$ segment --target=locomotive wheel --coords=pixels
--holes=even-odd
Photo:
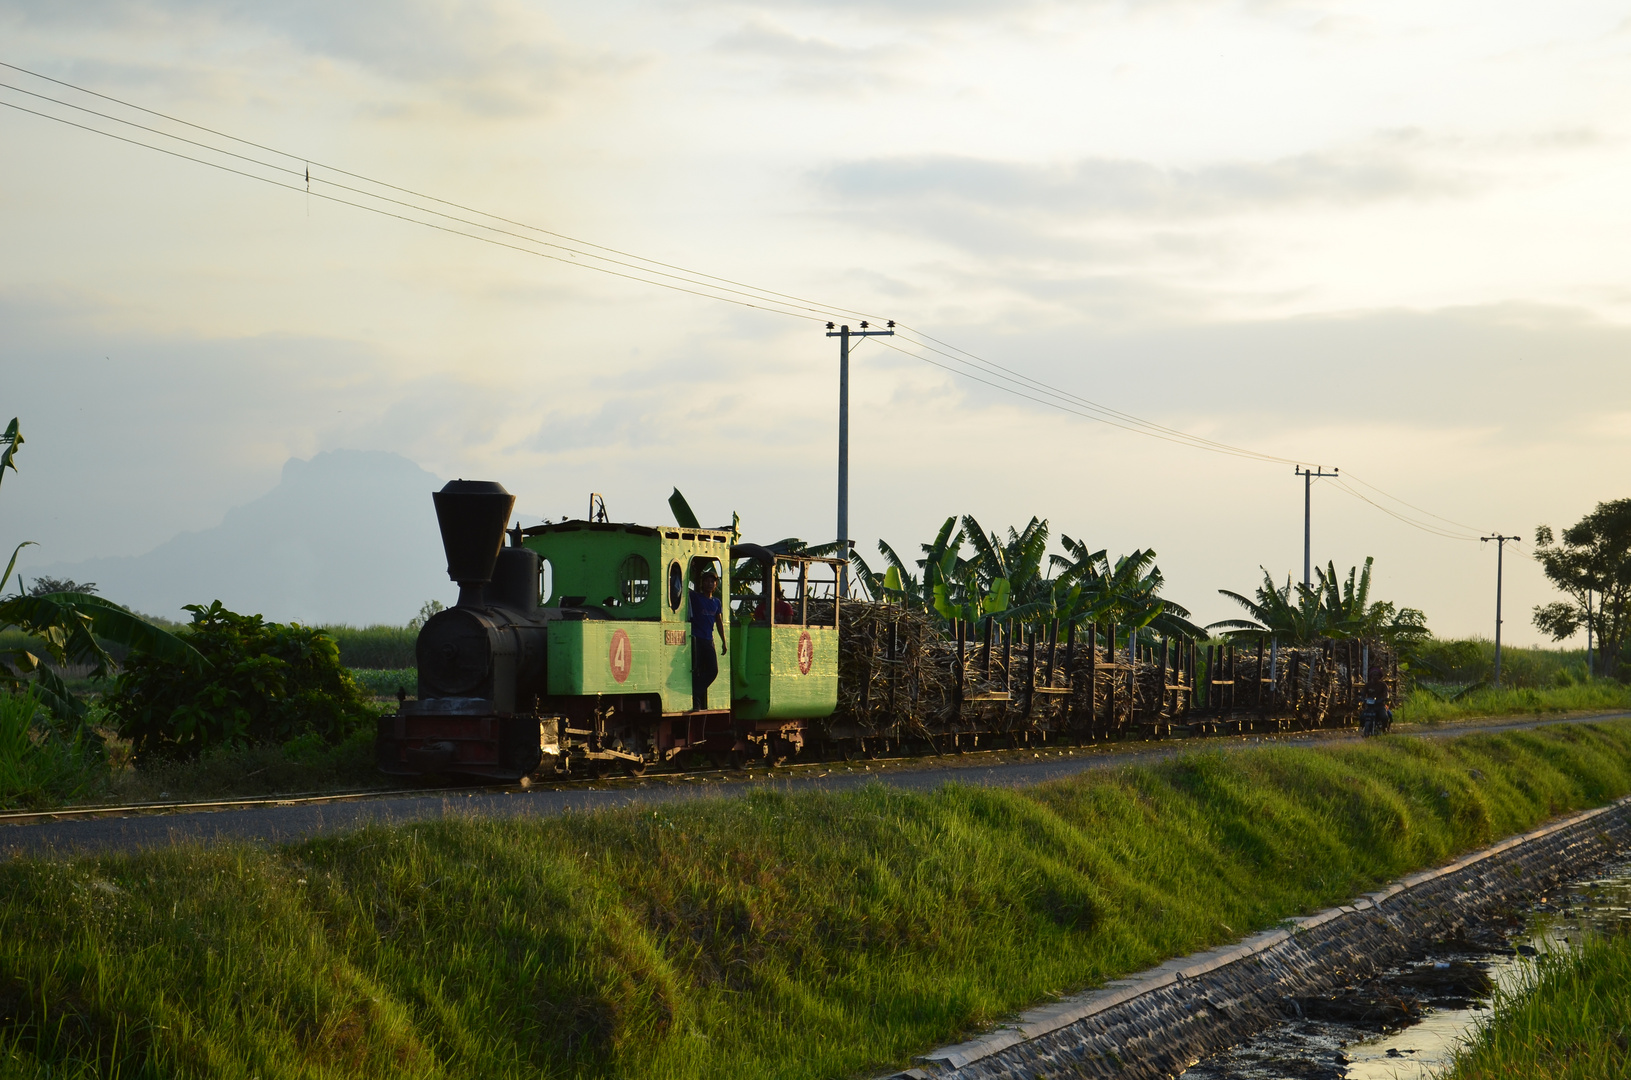
[[[647,763],[643,761],[637,762],[625,760],[621,762],[623,771],[628,777],[638,777],[643,775],[646,771],[647,767]]]

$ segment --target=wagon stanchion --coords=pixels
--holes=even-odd
[[[1246,648],[1226,641],[1205,644],[1186,637],[1125,641],[1117,624],[1050,620],[1025,624],[985,618],[978,642],[969,641],[974,625],[962,618],[938,623],[933,613],[886,603],[848,602],[840,641],[839,704],[830,727],[802,734],[805,742],[822,739],[874,752],[903,745],[938,753],[947,742],[956,750],[990,745],[993,738],[1047,742],[1060,736],[1079,742],[1127,735],[1168,736],[1181,724],[1197,735],[1272,725],[1270,731],[1347,724],[1362,686],[1357,670],[1372,649],[1393,694],[1397,657],[1384,643],[1321,641],[1285,648],[1266,639]]]

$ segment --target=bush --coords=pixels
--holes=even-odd
[[[101,739],[84,727],[70,732],[60,731],[33,693],[0,693],[0,809],[48,806],[83,794],[105,775],[106,763]]]
[[[193,618],[183,635],[213,666],[201,677],[178,664],[159,661],[145,655],[132,655],[105,704],[121,735],[132,741],[137,758],[194,758],[207,749],[283,743],[309,734],[335,744],[373,721],[374,714],[363,694],[341,665],[336,643],[319,628],[265,622],[260,616],[231,613],[217,601],[208,606],[188,605]]]

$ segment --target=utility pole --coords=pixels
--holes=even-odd
[[[1311,489],[1312,479],[1317,478],[1338,476],[1340,470],[1334,467],[1330,474],[1322,471],[1323,466],[1316,466],[1315,470],[1307,470],[1297,465],[1294,470],[1294,474],[1303,476],[1305,480],[1305,518],[1304,541],[1304,565],[1303,584],[1305,588],[1311,586]]]
[[[1496,535],[1481,537],[1481,542],[1496,541],[1498,546],[1497,600],[1496,613],[1494,676],[1494,685],[1497,690],[1500,686],[1501,658],[1502,592],[1502,563],[1504,551],[1504,543],[1508,541],[1517,541],[1521,537]]]
[[[849,410],[848,402],[850,341],[851,337],[893,336],[895,322],[889,319],[886,330],[871,330],[867,321],[861,321],[859,331],[852,331],[847,324],[835,330],[834,323],[827,322],[827,338],[838,337],[840,341],[839,415],[837,506],[837,535],[838,553],[843,562],[839,576],[839,593],[842,598],[848,595],[848,563],[850,548],[848,517],[848,432]]]

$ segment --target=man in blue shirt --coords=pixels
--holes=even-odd
[[[689,612],[693,650],[693,709],[706,710],[708,690],[717,677],[720,666],[713,642],[713,631],[717,627],[720,637],[719,655],[727,653],[722,601],[717,596],[720,580],[716,571],[709,567],[701,572],[697,580],[697,588],[691,591]]]

